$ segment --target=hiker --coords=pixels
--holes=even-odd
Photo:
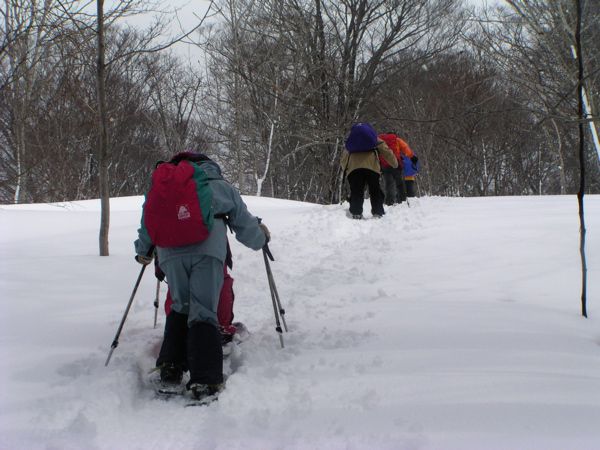
[[[406,190],[406,196],[410,198],[416,196],[415,185],[415,178],[419,171],[420,167],[419,161],[417,156],[413,155],[412,159],[406,156],[402,156],[403,164],[403,169],[404,183]]]
[[[138,238],[135,242],[136,261],[144,265],[152,262],[152,247],[155,246],[160,265],[168,280],[173,302],[172,310],[166,319],[164,338],[161,350],[160,373],[162,383],[180,383],[182,371],[179,363],[186,358],[190,376],[187,388],[197,400],[215,394],[223,388],[223,353],[217,313],[220,292],[223,284],[224,263],[226,258],[227,244],[225,217],[239,242],[254,250],[260,250],[270,239],[269,230],[258,218],[250,214],[238,191],[222,178],[220,167],[207,156],[199,153],[184,152],[176,155],[167,163],[159,163],[152,176],[152,186],[146,197]]]
[[[404,164],[404,158],[406,158],[413,163],[413,159],[415,164],[418,159],[406,141],[399,137],[397,132],[397,143],[399,151],[401,157],[402,169],[403,171],[407,164]],[[403,173],[401,187],[402,185],[401,191],[399,191],[398,202],[399,204],[407,200],[407,189],[405,179]]]
[[[346,140],[345,145],[347,152],[342,153],[340,163],[343,168],[344,177],[346,176],[350,186],[350,198],[349,217],[356,219],[363,219],[364,185],[368,186],[372,217],[381,218],[385,213],[383,206],[384,196],[379,183],[381,171],[378,155],[382,155],[391,167],[398,167],[398,161],[386,143],[377,137],[377,134],[371,125],[365,122],[352,125],[349,135]]]
[[[381,153],[379,156],[379,160],[381,167],[385,203],[387,206],[391,206],[399,202],[399,199],[403,197],[404,185],[403,187],[402,158],[400,151],[400,147],[397,135],[391,132],[381,134],[377,137],[385,142],[387,146],[391,149],[398,163],[397,167],[392,167],[385,159]]]

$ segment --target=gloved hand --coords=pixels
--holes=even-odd
[[[147,265],[151,263],[153,259],[153,257],[152,256],[136,255],[135,258],[135,260],[139,263],[143,265]]]
[[[259,226],[264,233],[266,237],[266,241],[265,244],[269,242],[271,238],[270,232],[266,225],[265,224],[261,222],[260,224],[259,222]]]
[[[415,172],[419,170],[417,164],[418,160],[417,156],[410,157],[411,163],[412,168]]]

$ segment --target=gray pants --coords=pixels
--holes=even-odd
[[[382,174],[385,198],[385,204],[389,206],[406,200],[406,195],[404,186],[404,182],[401,169],[388,167],[382,169]]]
[[[217,311],[220,293],[223,282],[223,262],[216,258],[204,255],[185,255],[180,257],[170,259],[166,262],[161,264],[161,268],[166,275],[173,302],[173,310],[181,314],[188,315],[188,327],[197,322],[207,322],[219,327]]]

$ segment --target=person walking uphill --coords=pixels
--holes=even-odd
[[[402,157],[400,153],[400,149],[398,139],[395,134],[390,132],[378,135],[379,139],[383,140],[393,152],[398,162],[398,166],[395,168],[389,165],[382,155],[379,156],[381,167],[383,182],[385,201],[386,206],[391,206],[399,202],[403,196],[404,188],[402,176]]]
[[[415,167],[418,162],[418,158],[410,147],[407,142],[399,137],[397,137],[398,146],[402,160],[401,163],[403,174],[403,179],[404,181],[402,191],[399,195],[398,201],[402,202],[407,200],[407,197],[414,197],[414,173],[407,178],[407,173],[412,172],[413,167]]]
[[[395,168],[399,165],[396,157],[384,141],[378,138],[377,134],[371,125],[367,123],[357,123],[352,126],[345,145],[347,151],[342,154],[340,163],[348,180],[350,187],[350,201],[349,216],[354,219],[363,219],[364,185],[368,186],[371,205],[371,212],[374,218],[382,217],[385,212],[383,206],[384,196],[379,183],[381,171],[379,160],[379,154],[387,161],[390,166]]]
[[[152,185],[146,196],[138,237],[135,242],[136,260],[143,265],[152,262],[152,248],[155,247],[161,268],[167,277],[173,302],[172,310],[166,320],[164,338],[160,354],[161,382],[181,382],[172,378],[174,371],[181,370],[177,365],[184,359],[182,353],[186,353],[190,379],[187,387],[196,399],[216,394],[223,386],[223,368],[221,339],[217,311],[224,274],[223,268],[227,252],[226,220],[234,232],[237,240],[253,250],[259,250],[270,240],[270,234],[266,226],[256,217],[250,214],[238,191],[222,178],[220,166],[201,153],[184,152],[176,155],[167,163],[158,163],[152,177]]]
[[[406,142],[394,133],[390,132],[385,134],[380,134],[379,138],[383,140],[393,152],[398,162],[398,167],[394,168],[390,167],[380,154],[380,161],[382,168],[385,196],[385,203],[389,206],[406,201],[407,195],[407,190],[406,177],[403,175],[406,170],[406,158],[409,162],[418,160]]]

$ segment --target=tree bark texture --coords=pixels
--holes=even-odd
[[[99,237],[99,246],[100,256],[109,256],[109,244],[108,239],[110,215],[110,201],[108,168],[109,164],[108,139],[107,125],[108,125],[106,106],[105,69],[104,14],[104,0],[97,0],[97,75],[96,79],[97,85],[97,99],[98,103],[97,107],[98,141],[98,166],[99,188],[101,207],[101,215]]]
[[[581,311],[583,316],[587,318],[587,269],[585,247],[586,233],[584,207],[585,181],[585,139],[584,128],[585,124],[584,99],[584,68],[581,41],[582,0],[574,0],[577,13],[577,18],[575,36],[577,52],[578,72],[578,86],[579,146],[580,182],[579,191],[577,196],[578,200],[580,224],[580,246],[581,268],[582,279],[581,302]]]

